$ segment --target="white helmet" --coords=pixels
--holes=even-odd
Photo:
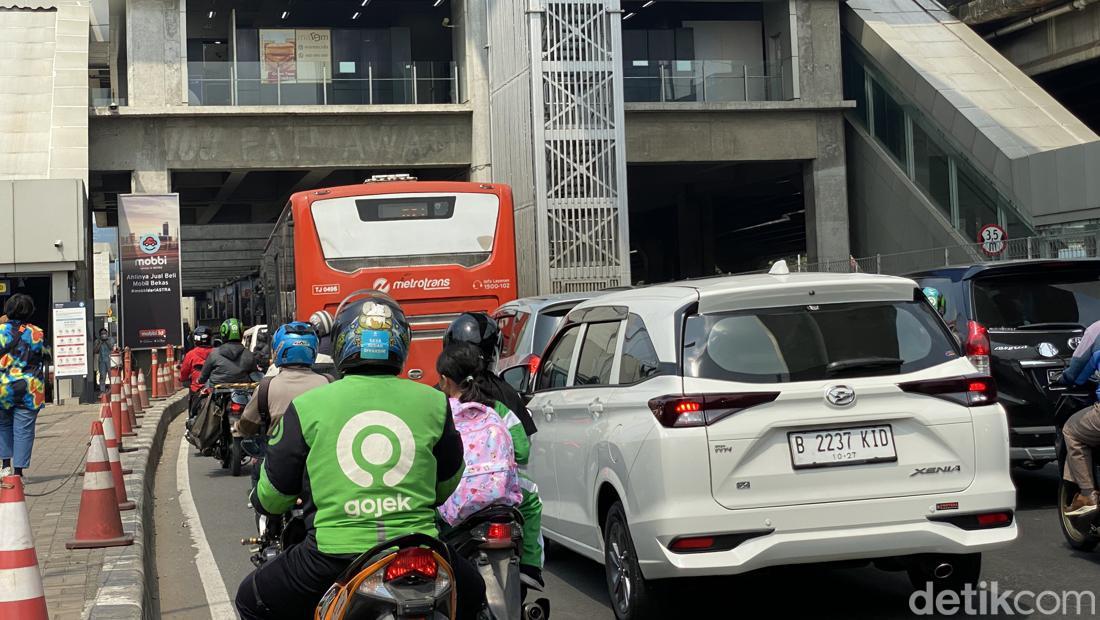
[[[318,335],[325,336],[331,333],[333,325],[333,318],[331,314],[324,310],[320,310],[311,314],[309,321],[312,324]]]

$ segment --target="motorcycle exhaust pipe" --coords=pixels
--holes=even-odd
[[[952,564],[944,562],[937,565],[932,572],[933,576],[938,579],[947,579],[953,574],[954,568]]]
[[[524,612],[521,617],[523,620],[546,620],[547,616],[545,611],[534,602],[528,602],[528,604],[524,606]]]

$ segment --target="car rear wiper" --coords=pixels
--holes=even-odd
[[[900,367],[905,361],[899,358],[879,357],[866,357],[864,358],[855,358],[835,361],[830,363],[825,367],[828,374],[837,374],[851,370],[860,369],[872,369],[896,367]]]
[[[1085,330],[1083,325],[1077,323],[1067,322],[1045,322],[1043,323],[1035,323],[1019,325],[1014,329],[1023,331],[1034,330],[1057,329]]]

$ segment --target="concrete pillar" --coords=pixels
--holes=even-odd
[[[799,81],[799,97],[804,100],[829,102],[842,100],[841,28],[839,15],[840,5],[836,0],[794,0],[796,12],[798,77]]]
[[[126,3],[127,81],[129,86],[128,105],[132,107],[155,108],[186,105],[186,95],[183,85],[186,67],[184,63],[186,56],[184,45],[186,25],[183,18],[184,0],[130,0]]]
[[[80,395],[83,379],[77,377],[72,378],[63,378],[55,382],[55,402],[59,404],[66,404],[72,402],[75,395]],[[71,301],[71,293],[69,283],[69,271],[55,271],[50,273],[51,285],[51,299],[52,303]],[[52,347],[53,336],[52,313],[51,307],[51,331],[48,346]]]
[[[804,164],[804,183],[803,192],[806,203],[807,251],[811,262],[826,260],[843,260],[850,256],[850,247],[844,133],[844,121],[842,113],[820,114],[818,118],[817,138],[819,153],[817,158]]]
[[[452,31],[455,62],[458,67],[460,100],[472,107],[471,125],[472,135],[471,164],[471,181],[488,182],[495,180],[491,166],[491,140],[488,65],[488,22],[485,0],[454,0],[452,7],[452,21],[458,25]]]

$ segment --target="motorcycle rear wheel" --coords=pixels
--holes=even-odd
[[[241,475],[242,466],[242,462],[244,458],[243,451],[240,438],[234,438],[229,451],[229,457],[230,471],[232,476],[236,477]]]
[[[1090,534],[1088,530],[1097,517],[1095,513],[1091,517],[1070,517],[1065,514],[1065,510],[1072,502],[1078,491],[1077,484],[1062,479],[1059,485],[1059,501],[1058,506],[1060,527],[1068,545],[1078,551],[1093,551],[1100,542],[1100,537]]]

